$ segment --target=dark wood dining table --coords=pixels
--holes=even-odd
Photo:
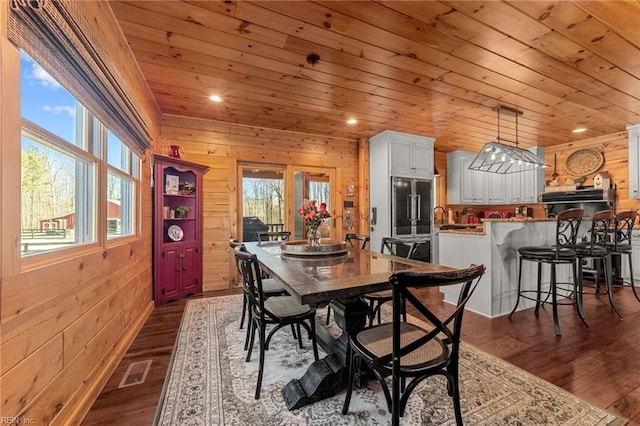
[[[316,331],[319,343],[329,355],[313,363],[301,378],[293,380],[284,387],[282,393],[289,410],[298,408],[333,395],[346,385],[347,369],[347,351],[349,334],[361,330],[366,326],[369,307],[359,297],[365,294],[390,289],[388,280],[391,275],[398,272],[439,272],[452,270],[452,268],[420,261],[349,247],[343,252],[325,255],[290,255],[282,250],[282,242],[257,243],[248,242],[244,244],[250,252],[256,254],[262,269],[272,278],[282,283],[290,295],[294,297],[299,303],[318,308],[331,303],[335,321],[343,332],[337,340],[324,328],[324,324],[317,322]]]

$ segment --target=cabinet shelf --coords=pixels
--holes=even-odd
[[[187,198],[196,198],[196,195],[194,194],[175,194],[163,193],[163,196],[168,197]]]

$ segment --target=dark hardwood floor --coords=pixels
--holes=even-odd
[[[492,320],[470,312],[466,314],[463,329],[464,341],[553,383],[586,400],[630,420],[628,425],[640,425],[640,304],[634,297],[629,287],[616,287],[614,293],[618,308],[624,319],[620,320],[610,309],[606,295],[585,294],[585,308],[590,330],[585,329],[572,306],[559,306],[562,337],[556,337],[553,328],[550,305],[544,306],[537,318],[531,309],[519,312],[510,319],[505,316]],[[82,425],[151,425],[160,396],[166,372],[186,301],[182,300],[155,309],[85,419]],[[149,359],[154,360],[144,384],[118,389],[118,385],[130,363]],[[422,290],[422,297],[441,301],[441,296],[436,290]],[[234,290],[204,294],[198,297],[210,297],[231,294]],[[440,301],[442,310],[449,310],[450,306]],[[229,309],[237,309],[240,315],[240,305]]]

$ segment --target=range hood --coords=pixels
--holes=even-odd
[[[566,191],[548,192],[541,193],[539,201],[546,204],[563,203],[605,202],[613,206],[615,200],[615,189],[602,189],[586,188],[584,189],[579,189]]]

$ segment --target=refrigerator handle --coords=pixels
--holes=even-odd
[[[408,200],[407,205],[407,218],[409,221],[413,220],[413,214],[412,216],[413,211],[412,206],[412,195],[410,194],[407,195]]]
[[[419,194],[416,195],[417,201],[416,207],[417,209],[417,220],[420,221],[421,221],[421,195]]]

